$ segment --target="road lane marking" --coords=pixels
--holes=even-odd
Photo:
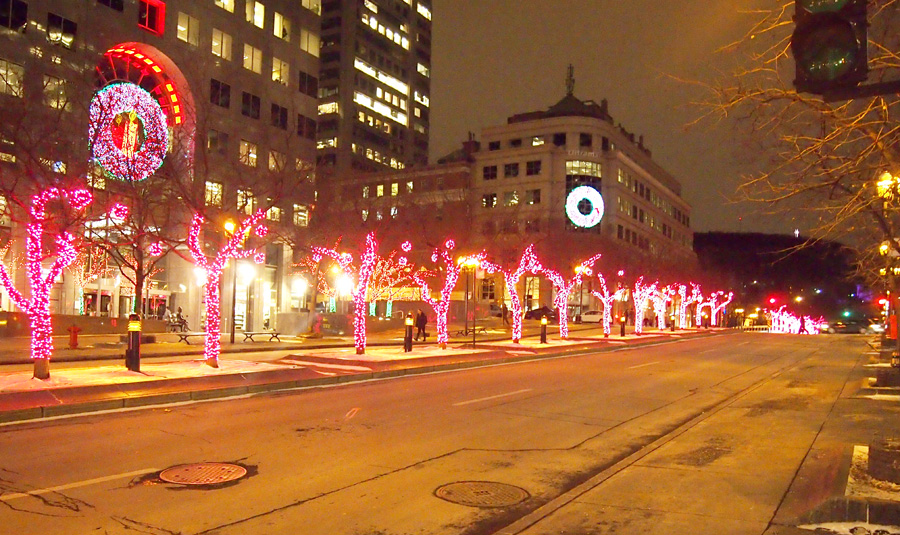
[[[652,365],[657,364],[661,361],[655,361],[653,362],[648,363],[632,366],[627,369],[634,369]]]
[[[516,391],[487,397],[455,403],[451,406],[462,406],[475,403],[506,397],[527,392],[531,391],[533,389],[525,389]]]
[[[107,476],[51,487],[20,493],[0,495],[0,500],[5,502],[24,497],[32,497],[68,489],[77,488],[119,479],[132,477],[160,471],[160,469],[152,468]]]

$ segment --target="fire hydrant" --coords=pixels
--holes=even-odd
[[[78,348],[78,333],[82,331],[82,329],[76,325],[72,325],[67,329],[70,334],[69,341],[69,348],[74,349]]]

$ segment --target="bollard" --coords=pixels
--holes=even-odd
[[[547,343],[547,327],[548,321],[546,316],[541,317],[541,326],[540,343],[545,344]]]
[[[900,356],[897,352],[893,352],[891,358],[891,367],[896,368],[900,368]]]
[[[139,314],[130,314],[128,318],[128,347],[126,351],[126,366],[128,370],[138,372],[140,371],[140,348],[141,322]]]
[[[675,317],[676,316],[672,315],[670,317],[670,329],[673,333],[675,330]]]
[[[407,313],[405,320],[404,352],[412,352],[413,325],[414,321],[411,313]]]
[[[69,343],[69,348],[74,349],[78,349],[78,334],[82,329],[74,324],[67,329],[70,334]]]
[[[620,334],[621,338],[626,336],[625,332],[626,322],[626,317],[622,316],[618,319],[620,319]]]

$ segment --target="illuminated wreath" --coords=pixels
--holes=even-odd
[[[597,225],[603,217],[604,211],[604,203],[601,195],[595,188],[588,186],[579,186],[572,190],[567,197],[566,204],[566,213],[570,221],[579,228],[591,228]],[[584,213],[581,207],[585,202],[589,205],[588,212]]]
[[[107,172],[122,180],[139,181],[146,178],[161,166],[168,146],[168,131],[166,117],[158,102],[145,90],[132,83],[117,83],[106,86],[95,94],[90,104],[90,138],[92,142],[92,153],[95,159]]]

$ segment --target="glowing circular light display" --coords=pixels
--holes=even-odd
[[[601,195],[595,188],[588,186],[579,186],[572,190],[569,194],[566,200],[566,213],[570,221],[578,227],[585,228],[591,228],[597,225],[603,217],[604,211],[604,203]]]
[[[121,180],[140,181],[156,171],[162,164],[168,144],[168,133],[166,117],[158,102],[146,91],[133,83],[116,83],[107,86],[96,93],[91,102],[89,135],[92,142],[92,152],[95,159],[108,172]]]

